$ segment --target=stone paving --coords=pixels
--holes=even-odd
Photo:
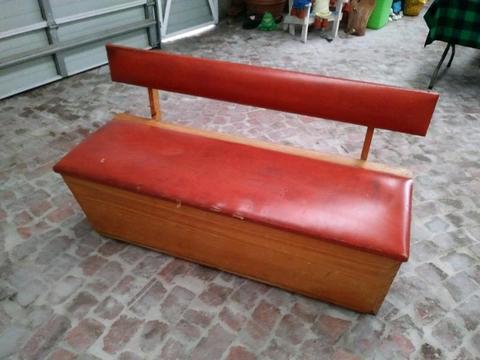
[[[304,359],[480,359],[480,51],[459,47],[453,65],[435,87],[442,95],[427,138],[421,138],[378,131],[373,143],[372,160],[409,168],[415,172],[414,216],[410,262],[403,265],[378,315],[363,315],[241,278],[95,235],[60,177],[53,173],[50,167],[75,144],[118,112],[147,113],[145,90],[110,82],[105,66],[0,102],[0,359]],[[313,31],[306,45],[282,31],[265,33],[241,30],[239,24],[223,23],[213,31],[202,36],[165,45],[166,50],[209,57],[424,89],[443,49],[442,43],[423,48],[426,31],[422,18],[407,18],[360,38],[342,36],[330,44]],[[276,142],[355,156],[359,155],[364,129],[352,126],[172,94],[162,93],[163,109],[166,120]],[[315,98],[304,101],[323,101]]]

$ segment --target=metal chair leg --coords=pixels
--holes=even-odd
[[[432,75],[430,83],[428,87],[430,89],[432,89],[437,79],[438,73],[442,65],[451,46],[451,45],[452,44],[448,43],[436,68],[435,69],[434,73]]]
[[[455,55],[455,44],[452,44],[452,51],[450,59],[447,65],[448,69],[451,66],[453,59]]]

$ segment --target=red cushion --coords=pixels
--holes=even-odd
[[[408,258],[412,182],[409,178],[317,160],[229,142],[164,129],[133,122],[112,121],[93,134],[63,158],[53,169],[58,172],[147,195],[184,203],[196,207],[295,232],[404,261]]]
[[[112,80],[162,90],[170,91],[294,113],[419,135],[426,135],[439,94],[429,92],[358,81],[327,77],[317,75],[215,60],[199,58],[167,53],[163,51],[148,51],[116,45],[107,45],[107,52]]]

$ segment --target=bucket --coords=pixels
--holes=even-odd
[[[376,0],[376,4],[374,9],[368,20],[367,27],[371,29],[379,29],[383,27],[388,21],[390,10],[392,6],[393,0]]]
[[[411,16],[418,16],[423,7],[426,2],[426,0],[406,0],[404,6],[404,15]]]

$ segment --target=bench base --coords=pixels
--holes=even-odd
[[[171,255],[249,278],[361,312],[376,314],[402,262],[396,260],[310,237],[203,210],[177,203],[135,193],[65,175],[64,179],[96,231],[103,235],[159,251]]]

